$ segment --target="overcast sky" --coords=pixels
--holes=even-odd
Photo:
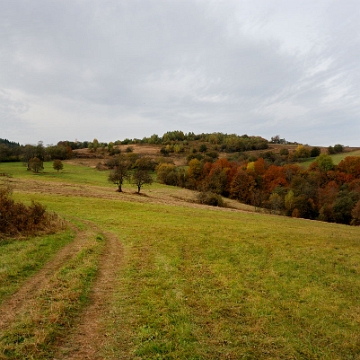
[[[54,144],[61,140],[98,140],[104,142],[149,136],[175,130],[199,133],[220,132],[263,136],[268,139],[277,134],[290,141],[326,146],[337,144],[360,146],[360,1],[356,0],[198,0],[0,0],[0,137],[19,142],[36,144],[40,139],[46,144]]]

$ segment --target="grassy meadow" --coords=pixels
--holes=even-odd
[[[83,166],[70,165],[65,162],[64,171],[59,173],[45,167],[45,174],[33,175],[18,164],[0,164],[0,172],[11,173],[15,199],[27,202],[35,199],[64,218],[90,232],[89,221],[98,229],[115,234],[124,247],[124,258],[119,262],[118,279],[106,317],[102,321],[107,337],[98,352],[98,358],[109,359],[359,359],[360,353],[360,228],[341,225],[202,206],[176,201],[176,195],[181,190],[157,184],[142,188],[143,196],[134,195],[135,187],[125,184],[125,194],[115,193],[116,186],[107,182],[107,173]],[[28,336],[26,342],[21,329],[33,328],[42,310],[46,315],[50,311],[47,293],[37,301],[34,313],[18,316],[0,339],[1,359],[31,358],[45,359],[59,352],[57,338],[66,337],[67,328],[59,319],[67,316],[69,326],[75,326],[94,278],[103,242],[90,240],[85,261],[83,253],[79,254],[77,260],[68,260],[52,280],[64,294],[62,301],[66,301],[66,293],[73,291],[83,294],[73,303],[61,306],[61,315],[43,316],[41,320],[50,335],[43,339]],[[55,235],[24,240],[10,240],[0,244],[0,279],[8,279],[6,287],[2,286],[0,301],[10,296],[57,252],[74,238],[73,231],[67,230]],[[77,186],[86,187],[81,196],[65,190]],[[41,191],[25,183],[35,181],[44,184]],[[76,284],[61,281],[61,276],[78,278]],[[160,198],[172,191],[175,195],[172,202]],[[24,257],[32,264],[26,266]],[[61,288],[65,282],[70,289]],[[44,248],[42,256],[36,252]],[[91,239],[96,238],[96,233],[91,233]]]
[[[334,165],[336,165],[340,163],[345,157],[350,156],[360,156],[360,150],[355,150],[355,151],[339,153],[330,155],[331,159],[332,158]],[[304,168],[308,168],[310,164],[314,161],[315,161],[315,158],[312,158],[305,161],[299,163],[300,166]]]

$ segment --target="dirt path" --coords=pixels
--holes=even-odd
[[[57,253],[57,255],[36,274],[29,279],[19,290],[0,305],[0,334],[11,326],[17,315],[29,309],[36,300],[38,294],[45,288],[50,286],[50,279],[63,264],[80,251],[94,233],[102,233],[105,237],[105,246],[99,262],[98,274],[93,284],[90,296],[90,304],[80,316],[78,323],[67,337],[59,341],[57,345],[57,356],[53,359],[94,359],[101,358],[98,355],[106,338],[104,327],[104,322],[107,318],[110,303],[116,283],[116,277],[123,260],[123,246],[117,237],[109,232],[103,232],[90,222],[86,223],[90,226],[84,231],[77,231],[77,235],[73,242],[67,245]]]
[[[58,252],[52,260],[48,263],[37,273],[33,276],[15,293],[8,299],[3,302],[0,307],[0,329],[4,329],[9,326],[17,314],[26,306],[30,299],[33,299],[39,291],[39,289],[48,286],[51,276],[69,259],[86,243],[88,237],[86,233],[78,231],[77,235],[74,241],[67,245]]]
[[[59,351],[55,359],[101,359],[100,351],[106,340],[105,323],[109,313],[109,307],[116,284],[116,278],[123,259],[123,248],[121,243],[118,238],[109,232],[102,232],[106,237],[106,245],[99,266],[99,272],[90,295],[90,304],[81,317],[79,323],[73,330],[69,336],[59,346]]]

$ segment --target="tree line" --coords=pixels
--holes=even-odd
[[[36,145],[26,144],[28,145],[21,145],[17,143],[12,143],[0,138],[0,162],[11,162],[22,161],[26,163],[31,159],[36,157],[42,161],[48,161],[56,159],[61,160],[70,159],[72,156],[72,150],[71,146],[63,142],[60,142],[56,145],[49,145],[45,147],[41,141]]]
[[[234,199],[257,208],[264,208],[274,213],[310,219],[356,225],[360,225],[360,157],[348,156],[337,165],[334,165],[331,157],[326,154],[320,154],[307,170],[295,164],[276,165],[269,163],[263,158],[259,158],[255,161],[245,161],[240,163],[224,159],[220,159],[213,162],[204,162],[195,158],[189,161],[187,168],[180,168],[168,163],[160,163],[156,169],[158,181],[165,184],[184,187],[200,191],[202,193],[211,193]]]

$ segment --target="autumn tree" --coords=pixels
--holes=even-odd
[[[216,194],[224,194],[226,190],[227,184],[227,176],[226,169],[223,169],[219,167],[214,167],[211,171],[209,175],[204,179],[204,190],[209,191]]]
[[[230,196],[235,199],[239,200],[247,204],[251,204],[253,199],[253,194],[256,184],[254,177],[240,167],[239,167],[231,183],[230,192]]]
[[[236,164],[232,163],[225,159],[220,159],[213,163],[205,163],[203,170],[203,178],[204,176],[203,185],[203,190],[208,191],[225,196],[228,196],[230,192],[230,186],[232,179],[235,175],[236,171]]]
[[[286,148],[281,148],[279,154],[280,152],[280,155],[286,158],[289,154],[289,150]]]
[[[176,169],[175,165],[167,163],[160,163],[156,168],[157,180],[161,183],[168,185],[171,185],[176,186],[178,183],[178,178]]]
[[[133,168],[138,168],[143,170],[154,171],[156,167],[157,164],[149,157],[144,156],[137,159],[133,165]]]
[[[337,170],[345,173],[350,174],[355,178],[356,178],[360,177],[360,157],[356,156],[348,156],[339,163],[337,167]]]
[[[360,224],[360,199],[356,204],[354,208],[353,208],[351,212],[352,218],[351,225],[355,225],[359,226]]]
[[[100,144],[98,140],[95,138],[94,137],[93,141],[88,143],[88,149],[89,147],[90,151],[92,151],[96,153],[98,148],[99,148]]]
[[[266,171],[264,175],[263,176],[263,185],[266,190],[270,193],[277,187],[280,186],[286,187],[288,184],[286,180],[286,175],[283,167],[279,166],[271,165]]]
[[[34,173],[38,173],[45,168],[43,166],[43,161],[36,157],[35,157],[29,160],[29,165],[30,171],[31,169]]]
[[[194,158],[195,159],[190,160],[186,175],[187,175],[187,187],[192,189],[196,189],[198,184],[199,184],[203,174],[203,164],[198,159]]]
[[[144,170],[139,168],[135,170],[132,177],[132,181],[137,187],[137,192],[140,193],[141,187],[146,184],[152,184],[153,180],[152,176],[151,175],[148,170]]]
[[[153,170],[156,165],[149,157],[142,157],[137,160],[134,165],[135,170],[134,171],[132,177],[132,182],[136,185],[138,190],[137,192],[140,193],[141,187],[146,184],[150,185],[153,181],[153,179],[150,172]]]
[[[129,179],[130,177],[129,171],[131,166],[131,164],[128,158],[123,155],[120,155],[116,158],[115,158],[113,170],[109,175],[108,180],[113,183],[118,185],[118,192],[122,192],[122,186],[125,180]]]
[[[309,158],[311,154],[310,150],[306,147],[303,145],[298,145],[298,146],[294,154],[295,158]]]
[[[254,170],[257,176],[258,175],[264,175],[267,169],[267,166],[265,160],[262,158],[258,158],[254,163]]]
[[[63,164],[61,160],[54,160],[53,165],[53,169],[58,171],[59,173],[59,170],[63,170]]]

